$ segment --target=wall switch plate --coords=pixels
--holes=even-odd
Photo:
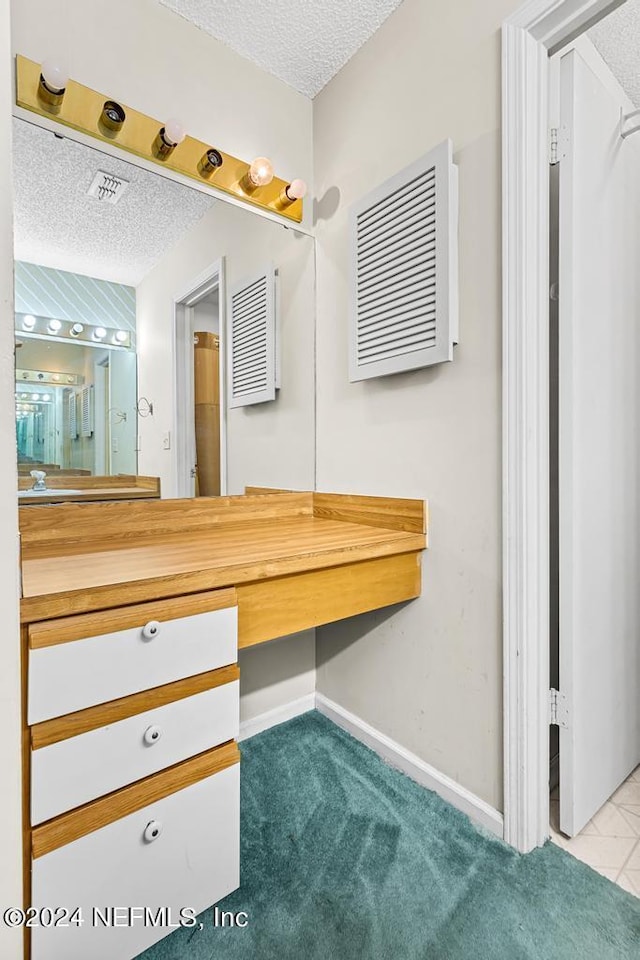
[[[112,439],[112,453],[117,454],[119,451],[119,438],[115,437],[113,438]]]
[[[163,434],[163,450],[171,450],[171,435],[169,431],[168,431]]]

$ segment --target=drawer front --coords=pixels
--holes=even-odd
[[[235,680],[214,688],[32,751],[31,756],[31,822],[35,825],[183,760],[237,737],[239,720],[239,682]]]
[[[190,907],[199,912],[221,899],[239,886],[239,763],[32,861],[32,905],[38,907],[57,905],[81,907],[85,923],[80,927],[32,928],[32,960],[131,960],[153,943],[172,932],[171,926],[145,926],[139,916],[131,927],[92,925],[93,908],[118,907],[148,907],[154,914],[160,907],[170,908],[175,924],[181,907]],[[146,828],[153,821],[161,826],[157,839],[145,839]]]
[[[154,621],[131,628],[29,650],[28,695],[28,723],[32,724],[157,686],[233,663],[237,660],[237,606],[220,609],[162,622]]]

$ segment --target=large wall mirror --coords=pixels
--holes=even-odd
[[[110,497],[207,496],[242,492],[246,484],[312,489],[315,475],[315,365],[314,240],[288,224],[278,223],[134,163],[122,155],[107,154],[23,119],[14,119],[16,410],[19,502]],[[271,278],[276,359],[274,399],[246,404],[231,396],[234,381],[239,392],[252,362],[231,368],[231,311],[246,302],[252,305],[258,279]],[[252,342],[241,315],[234,331],[236,346]]]

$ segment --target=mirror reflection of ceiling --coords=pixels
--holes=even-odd
[[[308,97],[313,98],[376,31],[393,11],[400,5],[401,0],[358,0],[352,3],[341,0],[287,0],[255,0],[230,3],[226,0],[159,0],[163,4],[245,57]]]
[[[628,0],[589,30],[588,35],[598,51],[636,108],[640,108],[640,0]]]
[[[211,196],[177,183],[119,159],[53,134],[31,123],[13,120],[13,170],[15,205],[15,259],[135,287],[166,252],[199,220],[215,201]],[[117,203],[103,202],[87,193],[99,170],[129,182]]]
[[[14,273],[15,285],[15,309],[17,314],[28,314],[73,322],[80,320],[88,324],[127,330],[135,337],[136,317],[135,290],[128,286],[35,264],[16,261]]]

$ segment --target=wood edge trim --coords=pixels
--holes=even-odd
[[[166,797],[234,765],[240,761],[240,753],[236,741],[230,741],[223,745],[184,761],[176,765],[66,813],[57,818],[36,827],[31,831],[32,859],[36,859],[77,840]]]
[[[312,494],[313,500],[313,516],[320,518],[331,518],[362,525],[414,533],[427,534],[428,501],[419,499],[376,497],[345,494],[333,494],[316,491]],[[391,505],[394,512],[385,511],[379,512],[375,508],[384,504]],[[404,512],[411,505],[414,509],[415,514]]]
[[[262,496],[249,497],[242,495],[194,499],[175,499],[141,498],[135,505],[135,511],[131,511],[131,504],[124,501],[96,501],[56,503],[56,514],[42,514],[43,509],[51,510],[51,505],[35,503],[20,516],[21,533],[28,552],[36,551],[39,556],[55,556],[60,548],[76,545],[122,543],[143,537],[151,539],[232,524],[270,522],[313,513],[312,492],[289,492],[277,498]],[[98,524],[93,536],[87,537],[87,526]],[[108,531],[101,527],[107,512],[110,525]],[[252,501],[250,516],[246,516],[248,501]],[[42,522],[44,517],[57,523]]]
[[[237,596],[235,587],[225,587],[219,589],[131,604],[125,606],[86,613],[71,614],[67,617],[58,617],[28,624],[29,649],[33,650],[102,636],[106,631],[101,628],[96,632],[91,632],[91,621],[103,615],[117,615],[121,610],[130,613],[130,618],[126,617],[123,623],[118,623],[116,631],[134,629],[150,619],[157,619],[163,622],[184,619],[188,617],[237,607]],[[171,615],[171,607],[185,605],[194,607],[194,611]],[[123,584],[123,592],[126,593],[127,585]],[[169,610],[169,616],[163,611]]]
[[[150,710],[159,708],[239,680],[240,676],[239,665],[233,664],[218,669],[170,683],[134,694],[35,724],[30,729],[32,750],[37,750],[140,714]]]

